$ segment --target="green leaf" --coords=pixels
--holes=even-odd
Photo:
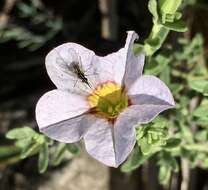
[[[203,94],[206,96],[208,96],[208,84],[206,85],[205,86],[203,90]]]
[[[184,145],[184,148],[187,150],[191,151],[204,152],[208,153],[208,148],[207,150],[208,144],[208,143],[197,143],[199,144],[196,143],[194,144],[188,144]]]
[[[157,117],[153,120],[154,128],[158,128],[165,129],[167,126],[167,119],[166,119],[163,117],[159,116]]]
[[[175,15],[175,19],[177,20],[181,19],[182,15],[182,13],[180,12],[176,12]]]
[[[24,149],[28,146],[32,144],[32,138],[26,138],[22,139],[16,140],[15,145],[18,147],[22,149]]]
[[[144,53],[144,46],[140,44],[134,43],[133,47],[133,51],[135,55],[140,55],[138,54]]]
[[[183,85],[175,83],[171,83],[170,86],[171,91],[173,94],[174,95],[178,96],[180,91],[183,89]]]
[[[204,105],[202,105],[196,108],[193,113],[193,116],[201,118],[206,117],[208,117],[208,104]]]
[[[152,144],[148,142],[148,138],[146,137],[144,137],[139,140],[138,141],[139,144],[141,149],[142,154],[147,155],[151,153],[154,149],[154,146],[150,145]]]
[[[182,0],[173,0],[175,1],[167,0],[159,0],[159,5],[161,12],[161,14],[175,14],[175,13],[181,4],[182,2]]]
[[[142,154],[139,147],[136,145],[132,153],[127,161],[122,165],[121,170],[123,172],[130,172],[136,169],[143,164],[146,160],[150,158],[153,154],[145,155]]]
[[[200,118],[195,121],[195,123],[199,125],[207,128],[208,124],[208,117],[202,117],[204,118]]]
[[[163,23],[163,26],[170,30],[172,30],[178,32],[186,32],[188,29],[185,24],[184,22],[179,20],[180,21],[168,22]]]
[[[198,131],[195,135],[195,139],[201,142],[201,141],[206,142],[208,137],[208,135],[207,130],[200,130],[202,131]]]
[[[148,8],[150,12],[153,16],[155,21],[157,21],[159,16],[158,15],[157,5],[157,1],[155,0],[149,0],[148,7]]]
[[[38,153],[41,147],[41,144],[37,143],[35,143],[30,145],[29,145],[26,147],[25,148],[21,153],[20,158],[23,159],[24,159],[34,154]]]
[[[171,168],[165,165],[162,165],[159,170],[159,180],[160,184],[165,185],[167,185],[169,182],[171,175]]]
[[[60,164],[63,158],[64,154],[66,150],[66,144],[62,143],[59,143],[58,146],[57,146],[52,158],[52,165],[56,166]]]
[[[158,49],[160,47],[160,43],[161,41],[159,37],[154,37],[156,38],[153,38],[145,40],[145,44],[144,48],[148,49],[147,46],[149,46],[154,49],[154,48]]]
[[[6,138],[11,139],[19,139],[28,138],[32,138],[36,133],[32,128],[28,127],[24,127],[20,128],[15,128],[7,132],[6,137]]]
[[[12,145],[13,146],[9,145],[4,145],[6,146],[0,146],[0,163],[2,160],[6,160],[17,155],[19,155],[21,150],[17,147]]]
[[[160,153],[159,158],[158,165],[159,163],[160,168],[159,175],[159,179],[160,183],[165,185],[169,182],[171,171],[178,172],[179,170],[179,166],[177,161],[171,154],[171,153],[164,151]]]
[[[78,155],[80,152],[79,146],[75,144],[66,144],[66,147],[69,152],[74,155]]]
[[[42,135],[37,133],[33,136],[33,140],[39,144],[43,144],[47,141],[44,135]]]
[[[177,147],[181,144],[181,139],[177,138],[172,138],[168,139],[165,146],[164,147],[168,149],[171,149]]]
[[[48,148],[48,144],[46,143],[44,143],[40,149],[39,154],[38,165],[39,171],[40,173],[44,173],[46,170],[48,166],[48,159],[49,159],[48,157],[49,153]]]
[[[192,132],[189,126],[187,126],[182,123],[180,123],[181,132],[182,136],[183,139],[190,143],[193,143],[194,141],[194,137]]]
[[[203,159],[202,162],[202,167],[206,169],[208,168],[208,157],[207,157]]]
[[[145,74],[157,75],[161,73],[170,62],[172,60],[169,58],[167,58],[161,55],[158,55],[154,61],[153,63],[147,65],[145,69]]]
[[[177,161],[174,157],[170,157],[169,162],[168,166],[169,164],[171,166],[171,170],[175,171],[173,172],[178,172],[179,170],[179,166]]]
[[[160,79],[166,83],[168,86],[170,83],[170,67],[165,67],[165,68],[160,74]]]
[[[150,153],[155,152],[161,149],[161,145],[162,146],[166,144],[166,140],[168,135],[167,130],[167,122],[164,118],[160,117],[157,117],[154,121],[150,123],[138,128],[136,132],[137,134],[136,138],[139,145],[142,153],[145,155],[152,154]]]
[[[207,94],[206,90],[208,85],[208,80],[189,80],[188,83],[189,87],[198,92],[203,93],[205,94],[203,95],[207,95]]]

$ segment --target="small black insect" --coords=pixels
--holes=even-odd
[[[81,81],[82,82],[86,84],[91,88],[91,86],[87,77],[86,76],[86,75],[82,69],[79,64],[79,62],[73,62],[71,63],[72,71],[75,75],[76,73],[77,79],[78,77]]]
[[[67,74],[70,74],[75,75],[77,79],[78,79],[82,82],[86,84],[87,86],[91,88],[91,86],[86,74],[82,66],[80,57],[77,54],[73,49],[69,49],[69,54],[72,58],[72,60],[75,60],[69,64],[60,54],[57,50],[57,52],[59,55],[59,57],[57,61],[58,61],[60,65],[64,65],[67,66],[67,67],[70,72]],[[77,82],[77,80],[74,85],[75,86]],[[62,64],[63,63],[65,64]]]

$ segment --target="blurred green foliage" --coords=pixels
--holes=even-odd
[[[12,40],[16,41],[19,48],[26,48],[30,51],[34,51],[41,47],[48,41],[54,37],[62,28],[62,21],[59,17],[54,17],[51,12],[47,9],[44,9],[44,7],[39,7],[36,1],[31,0],[29,3],[21,2],[20,1],[17,5],[17,9],[18,11],[16,20],[17,18],[21,19],[26,22],[30,24],[30,28],[36,28],[36,31],[44,29],[44,33],[40,32],[34,32],[34,30],[31,30],[27,27],[23,25],[12,22],[9,23],[0,27],[0,43],[5,43]]]
[[[39,172],[41,173],[45,172],[48,167],[49,164],[55,166],[59,165],[62,161],[64,159],[64,155],[67,151],[71,153],[71,155],[78,155],[79,153],[79,147],[75,144],[70,144],[56,143],[47,137],[39,133],[38,133],[31,128],[29,127],[23,127],[19,128],[15,128],[7,132],[6,137],[9,139],[14,140],[14,143],[15,142],[13,146],[4,146],[0,147],[0,164],[8,164],[17,162],[21,160],[29,157],[38,154],[38,164]]]

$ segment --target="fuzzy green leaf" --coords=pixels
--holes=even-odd
[[[190,80],[189,82],[188,80],[189,87],[196,91],[205,94],[203,95],[207,95],[206,91],[208,84],[208,80]]]
[[[52,158],[52,165],[56,166],[60,164],[63,158],[64,154],[66,150],[66,144],[62,143],[59,143],[58,146],[57,146]]]
[[[38,143],[34,143],[34,144],[29,145],[26,147],[25,148],[21,153],[20,157],[22,158],[20,159],[24,159],[32,155],[37,153],[37,151],[38,153],[41,147],[42,146]]]
[[[78,145],[74,144],[66,144],[66,147],[69,152],[74,155],[78,155],[80,153],[80,149]]]
[[[201,118],[206,117],[208,117],[208,104],[204,105],[202,105],[198,107],[198,108],[194,110],[193,115],[193,116]]]
[[[173,22],[166,22],[162,25],[165,27],[170,30],[172,30],[178,32],[186,32],[187,30],[188,29],[183,21],[175,21]]]
[[[6,137],[6,138],[11,139],[21,139],[28,138],[32,138],[36,133],[32,128],[28,127],[24,127],[20,128],[15,128],[7,132]]]
[[[154,20],[157,21],[159,16],[158,15],[157,5],[157,1],[155,0],[149,0],[148,7],[148,8],[150,12],[153,16]]]
[[[175,1],[167,0],[159,0],[159,7],[161,11],[162,14],[175,14],[175,13],[181,4],[182,2],[182,0],[173,0]]]
[[[133,46],[133,50],[135,55],[140,55],[138,54],[144,53],[144,46],[140,44],[135,43]]]
[[[145,74],[156,75],[160,74],[170,62],[171,60],[171,58],[167,58],[161,55],[158,55],[155,60],[154,60],[152,64],[148,64],[145,69]]]
[[[164,165],[160,167],[159,172],[159,180],[160,184],[167,185],[170,179],[171,175],[171,168],[165,165]]]
[[[153,155],[151,154],[147,155],[143,155],[140,150],[140,148],[136,145],[131,155],[127,161],[122,165],[121,170],[123,172],[130,172],[136,169],[140,166],[148,159]]]
[[[49,160],[48,155],[49,157],[48,144],[46,143],[44,143],[40,149],[39,154],[38,164],[38,168],[40,173],[44,173],[47,169],[48,165],[48,158]]]
[[[164,147],[168,149],[171,149],[179,146],[181,142],[181,139],[177,138],[172,138],[168,139],[165,146]]]

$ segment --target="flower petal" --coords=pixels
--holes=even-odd
[[[137,104],[141,105],[145,104],[150,105],[154,104],[155,105],[169,105],[170,108],[175,106],[173,105],[175,105],[173,97],[169,89],[166,85],[164,85],[166,84],[156,77],[147,75],[143,75],[145,76],[140,77],[132,86],[129,90],[128,93],[133,104]]]
[[[170,105],[133,105],[124,110],[126,111],[124,111],[119,117],[124,117],[123,121],[127,117],[132,126],[139,124],[144,124],[150,122],[160,113],[165,110],[169,109],[170,107]]]
[[[137,120],[133,119],[135,118],[131,116],[128,111],[124,111],[124,112],[120,114],[116,121],[114,128],[115,153],[116,153],[116,166],[118,166],[123,162],[125,161],[128,156],[131,152],[136,142],[136,134],[134,126],[136,124]]]
[[[80,115],[86,112],[89,108],[89,106],[85,100],[84,97],[79,95],[70,93],[66,91],[57,90],[53,90],[48,92],[41,97],[37,104],[36,109],[36,117],[39,128],[42,129],[45,127],[61,122],[61,121],[69,119]]]
[[[71,143],[79,141],[90,127],[94,122],[94,118],[91,117],[91,115],[85,114],[78,116],[71,119],[65,120],[58,123],[56,123],[40,129],[41,131],[42,132],[51,138],[57,140],[57,141],[67,143]]]
[[[112,167],[116,167],[115,156],[114,145],[112,131],[113,127],[111,123],[110,123],[106,120],[99,118],[95,118],[94,123],[89,129],[84,136],[85,146],[88,153],[93,157],[104,164]]]
[[[145,55],[142,53],[138,55],[135,55],[133,49],[134,41],[139,38],[138,37],[137,33],[136,33],[133,31],[129,31],[128,34],[125,47],[124,48],[126,52],[127,57],[126,58],[126,65],[124,79],[124,84],[126,88],[130,88],[130,87],[142,74],[144,63],[144,61]]]
[[[104,83],[108,81],[113,81],[117,83],[117,84],[121,84],[125,69],[125,54],[123,53],[123,49],[120,49],[120,50],[116,52],[103,57],[98,56],[94,56],[93,61],[93,67],[95,68],[96,74],[96,85],[99,84]]]
[[[103,163],[109,166],[114,167],[118,167],[121,163],[125,161],[125,160],[131,152],[136,142],[136,138],[135,125],[142,123],[147,123],[154,119],[159,113],[169,108],[169,106],[165,105],[157,106],[159,105],[135,105],[131,106],[119,115],[114,126],[106,120],[98,118],[95,118],[93,124],[85,134],[84,139],[87,152],[93,157]]]
[[[78,44],[74,43],[66,43],[57,47],[50,51],[46,57],[45,64],[46,62],[46,67],[48,74],[53,82],[59,89],[70,90],[70,91],[85,94],[89,89],[88,84],[87,86],[85,82],[84,84],[80,79],[73,71],[72,63],[78,63],[79,66],[85,75],[93,76],[94,74],[93,68],[91,66],[92,59],[94,55],[94,52]]]
[[[134,55],[133,50],[133,45],[134,41],[138,38],[138,35],[133,31],[129,31],[127,34],[127,38],[126,40],[125,47],[120,49],[119,51],[113,53],[103,57],[98,56],[94,56],[93,61],[93,66],[95,69],[97,73],[97,78],[98,83],[103,83],[107,81],[113,81],[117,83],[118,84],[122,85],[124,77],[125,79],[125,84],[129,84],[136,80],[142,73],[144,62],[144,55],[136,56]]]

